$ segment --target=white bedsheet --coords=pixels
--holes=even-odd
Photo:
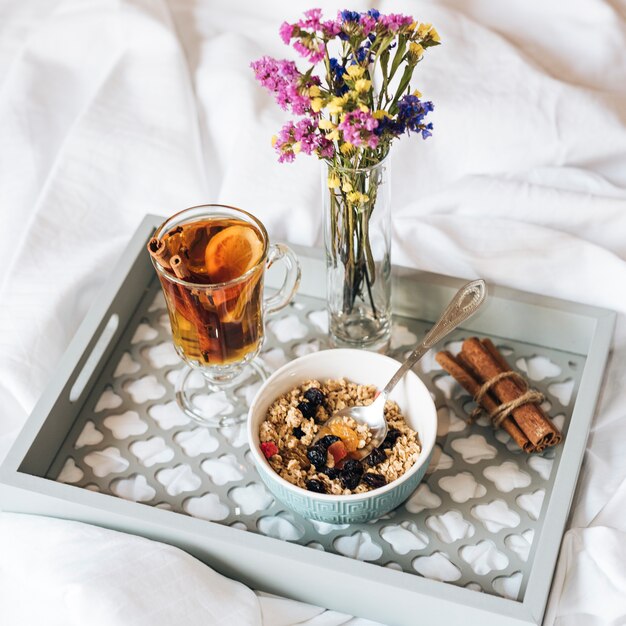
[[[295,19],[309,3],[157,0],[0,1],[0,458],[14,439],[116,259],[145,212],[167,213],[205,201],[222,201],[253,210],[267,226],[273,239],[321,245],[318,162],[303,157],[293,165],[277,165],[268,140],[286,117],[253,82],[249,61],[264,54],[285,55],[276,31],[282,19]],[[626,625],[626,389],[626,29],[624,0],[425,2],[377,2],[382,11],[408,12],[436,25],[444,41],[418,68],[420,90],[435,103],[435,134],[430,140],[402,139],[394,153],[394,262],[466,278],[479,276],[504,285],[612,308],[620,313],[612,353],[548,607],[546,624],[564,626]],[[173,611],[190,623],[258,624],[344,624],[351,618],[294,602],[248,593],[177,550],[124,535],[65,522],[0,514],[0,604],[15,624],[41,623],[48,607],[48,624],[166,624]],[[347,7],[329,1],[315,4],[330,10]],[[136,575],[149,565],[149,581]],[[348,8],[366,8],[365,2],[352,2]],[[121,562],[121,550],[134,556]]]

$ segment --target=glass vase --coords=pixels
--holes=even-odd
[[[391,244],[390,195],[390,159],[387,157],[374,165],[360,168],[348,168],[326,163],[323,168],[324,227],[327,270],[327,307],[329,315],[329,330],[334,345],[375,350],[385,347],[389,341],[391,329],[391,281],[390,248]]]

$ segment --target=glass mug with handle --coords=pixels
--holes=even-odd
[[[193,373],[198,370],[204,377],[204,392],[227,391],[245,380],[248,385],[268,376],[257,357],[262,345],[264,333],[264,316],[279,311],[291,301],[299,285],[300,269],[296,255],[285,244],[270,244],[266,229],[256,217],[241,209],[222,205],[201,205],[184,210],[171,217],[162,224],[148,244],[152,262],[157,272],[166,301],[175,349],[187,365],[176,385],[176,399],[183,411],[191,418],[207,426],[231,425],[244,420],[245,416],[223,418],[203,409],[194,397],[202,393],[193,382]],[[269,298],[263,294],[264,272],[279,259],[285,263],[287,270],[283,286]]]

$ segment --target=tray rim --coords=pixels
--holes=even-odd
[[[76,519],[124,530],[170,542],[174,535],[178,544],[226,574],[245,580],[247,576],[225,562],[224,546],[237,546],[237,552],[272,554],[275,559],[307,562],[307,566],[323,572],[332,571],[349,577],[353,584],[375,581],[384,586],[386,597],[397,596],[400,608],[402,594],[408,594],[423,607],[437,604],[429,609],[432,623],[442,623],[457,616],[460,609],[470,608],[488,624],[539,624],[544,614],[564,529],[573,497],[611,343],[616,313],[607,309],[492,285],[489,289],[493,296],[580,316],[592,323],[593,329],[570,425],[540,534],[536,541],[536,553],[523,601],[519,602],[415,576],[283,541],[162,510],[49,480],[20,470],[29,455],[33,456],[39,435],[58,398],[74,383],[108,320],[112,303],[123,287],[127,277],[139,262],[146,242],[163,217],[148,214],[141,223],[68,347],[56,369],[56,375],[48,385],[0,467],[0,508]],[[362,611],[348,608],[334,600],[332,586],[317,584],[315,593],[278,587],[266,575],[262,588],[319,604],[320,592],[327,594],[327,606],[364,615]],[[395,274],[452,291],[462,283],[461,279],[395,266]],[[397,612],[391,616],[376,606],[375,599],[358,598],[368,617],[381,620],[396,619],[402,624],[402,616]],[[324,256],[320,249],[291,245],[304,263],[319,263]],[[76,413],[98,374],[96,367],[76,404]],[[303,267],[303,291],[307,293],[306,271]],[[5,499],[12,501],[8,509],[2,504]],[[39,497],[33,503],[32,493]],[[194,538],[205,538],[198,544]]]

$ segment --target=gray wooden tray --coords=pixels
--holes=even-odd
[[[495,433],[482,421],[469,428],[461,418],[472,407],[469,397],[427,357],[418,370],[434,396],[440,416],[436,456],[426,479],[408,503],[377,522],[349,527],[314,524],[296,516],[262,494],[257,474],[248,459],[240,426],[210,432],[190,424],[173,406],[173,379],[180,364],[171,355],[167,319],[144,245],[161,219],[151,215],[144,220],[96,304],[83,323],[59,367],[58,375],[45,393],[0,470],[0,505],[3,509],[67,517],[127,531],[179,545],[222,572],[255,587],[389,623],[413,624],[417,618],[435,626],[462,619],[490,624],[540,624],[609,348],[615,315],[609,311],[492,287],[485,310],[451,338],[452,345],[469,334],[488,336],[504,349],[510,362],[531,372],[536,359],[550,365],[533,384],[546,394],[550,412],[562,425],[566,442],[557,448],[529,457],[515,449],[503,432]],[[263,356],[268,366],[329,345],[324,326],[323,260],[318,250],[299,248],[304,280],[296,302],[269,323]],[[437,315],[462,281],[396,268],[393,356],[401,357]],[[254,389],[243,386],[216,404],[219,411],[244,412]],[[226,481],[216,479],[214,468],[223,462],[235,469]],[[256,505],[250,507],[243,496],[254,490]],[[501,484],[507,474],[513,483]]]

